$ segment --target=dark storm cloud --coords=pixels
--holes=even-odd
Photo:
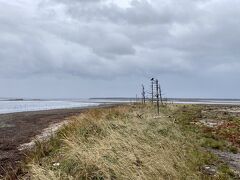
[[[239,49],[240,41],[240,1],[236,0],[184,0],[180,1],[172,0],[125,0],[121,1],[101,0],[38,0],[34,1],[20,0],[6,1],[8,0],[0,0],[0,77],[23,78],[30,76],[43,76],[47,75],[58,76],[71,75],[82,78],[104,79],[134,76],[138,78],[161,74],[171,74],[202,77],[212,77],[227,73],[228,80],[240,74],[240,53]]]

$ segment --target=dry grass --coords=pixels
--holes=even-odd
[[[186,136],[173,121],[162,114],[156,117],[154,109],[149,106],[132,105],[98,110],[89,110],[88,112],[73,118],[72,122],[61,130],[50,142],[36,146],[36,149],[29,159],[28,166],[28,175],[32,179],[46,180],[65,179],[162,179],[200,179],[204,177],[199,170],[201,165],[205,162],[206,155],[199,152],[197,146],[191,138]]]

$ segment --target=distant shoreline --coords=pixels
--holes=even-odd
[[[204,105],[240,105],[240,101],[222,101],[218,100],[220,101],[168,101],[168,103],[179,104],[189,104]]]
[[[23,100],[17,99],[13,100],[0,100],[0,115],[3,114],[9,114],[27,112],[33,112],[54,110],[73,109],[79,109],[95,107],[117,104],[123,104],[128,103],[141,102],[140,98],[136,99],[122,98],[123,99],[115,98],[90,98],[92,99],[80,100],[44,100]],[[165,98],[163,99],[164,103],[173,104],[187,104],[210,105],[240,105],[240,100],[236,99],[196,99],[187,98],[183,99],[179,98],[171,98],[167,99]],[[151,98],[146,100],[151,101]]]
[[[107,100],[107,102],[112,100],[114,101],[118,100],[119,101],[135,101],[137,97],[94,97],[92,98],[0,98],[0,101],[64,101],[83,102],[87,102],[102,101]],[[196,101],[239,101],[240,103],[240,99],[236,98],[164,98],[164,100],[179,101],[191,101],[189,102]],[[141,97],[138,97],[137,100],[141,99]],[[151,100],[151,98],[147,98],[147,100]]]

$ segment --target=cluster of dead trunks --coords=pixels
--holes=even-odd
[[[145,90],[145,86],[143,84],[142,87],[142,104],[145,104],[147,99],[152,101],[151,102],[153,105],[156,101],[157,112],[159,115],[160,111],[160,104],[163,105],[162,91],[161,88],[160,84],[158,80],[159,79],[151,78],[151,90],[150,92],[146,92]],[[151,95],[151,98],[147,98],[146,93],[147,95],[147,93]]]

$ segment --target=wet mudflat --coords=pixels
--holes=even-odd
[[[26,112],[7,114],[0,115],[0,175],[5,174],[5,171],[10,169],[8,168],[14,169],[15,173],[18,173],[18,165],[24,156],[24,151],[20,151],[19,148],[22,144],[28,143],[36,136],[42,133],[43,130],[47,128],[51,125],[56,123],[60,123],[67,120],[69,117],[77,115],[89,108],[79,108],[77,109],[73,109],[53,110],[33,112]],[[90,107],[93,108],[95,107]]]

